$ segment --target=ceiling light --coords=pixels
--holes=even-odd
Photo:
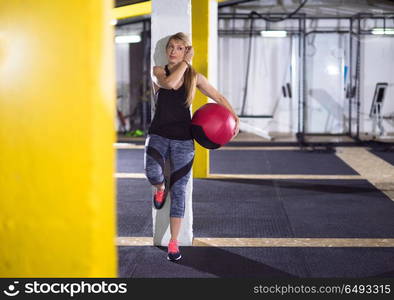
[[[394,35],[394,28],[376,28],[372,29],[372,34],[377,35]]]
[[[261,31],[261,35],[264,37],[285,37],[287,36],[287,32],[286,31],[274,30],[270,30],[268,31]]]
[[[328,74],[331,75],[339,75],[339,70],[337,66],[333,65],[328,65],[326,69]]]
[[[141,38],[140,35],[128,35],[126,36],[116,36],[115,38],[115,42],[118,43],[137,43],[141,42]]]

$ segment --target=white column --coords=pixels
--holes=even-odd
[[[156,65],[163,66],[167,63],[165,52],[165,46],[170,36],[178,32],[183,32],[191,35],[191,0],[152,0],[151,29],[151,63],[152,67]],[[163,246],[167,246],[170,238],[169,216],[170,212],[170,194],[165,204],[160,210],[156,210],[152,205],[153,229],[153,241],[154,245]],[[192,205],[192,194],[193,178],[191,177],[187,186],[186,195],[185,212],[179,237],[179,244],[185,246],[191,246],[193,238],[193,231],[192,226],[193,222]],[[165,172],[168,177],[169,165],[167,162]],[[151,106],[154,107],[154,101]]]
[[[218,88],[218,0],[210,0],[209,25],[209,51],[208,74],[208,79],[211,84],[216,88]]]

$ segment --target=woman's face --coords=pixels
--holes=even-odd
[[[180,62],[184,59],[186,48],[186,47],[183,41],[171,39],[169,42],[166,50],[167,56],[169,63],[176,64]]]

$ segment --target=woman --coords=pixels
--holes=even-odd
[[[231,111],[237,122],[236,135],[239,129],[239,119],[231,106],[224,96],[219,93],[207,80],[204,76],[196,72],[191,66],[191,62],[194,52],[187,34],[179,32],[170,37],[166,46],[166,52],[168,63],[165,67],[157,66],[153,67],[153,82],[156,100],[156,110],[149,130],[145,148],[145,169],[147,178],[154,187],[153,203],[156,209],[160,209],[164,205],[168,192],[171,191],[170,226],[171,237],[168,247],[168,259],[174,261],[179,260],[181,256],[177,241],[185,208],[185,193],[187,184],[189,180],[194,156],[194,142],[190,131],[191,119],[190,107],[194,96],[196,87],[204,94]],[[165,160],[169,158],[171,163],[171,175],[169,185],[165,180],[163,172]]]

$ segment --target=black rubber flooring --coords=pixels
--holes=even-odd
[[[218,150],[214,151],[210,151],[210,173],[235,174],[297,174],[320,175],[357,175],[357,173],[340,159],[333,153],[329,153],[309,152],[293,150],[272,150],[268,151],[252,150],[243,151],[239,150]],[[144,173],[144,153],[143,149],[117,149],[117,172]]]
[[[116,160],[117,164],[116,168],[118,173],[143,173],[144,171],[144,150],[142,149],[118,149],[116,153],[117,157]]]
[[[255,150],[239,151],[241,150],[218,150],[210,152],[210,161],[211,173],[238,174],[297,174],[320,175],[354,175],[358,174],[333,153],[328,153],[310,152],[295,150],[271,150],[267,151]]]
[[[210,180],[194,179],[193,190],[193,229],[195,237],[210,237],[313,238],[394,238],[394,202],[365,180]],[[394,277],[394,248],[298,247],[181,247],[183,258],[178,264],[166,261],[166,248],[149,246],[127,247],[118,247],[119,277],[147,278],[186,277],[196,278],[213,277],[241,278],[286,278],[293,277],[308,278],[329,277],[348,278],[371,277]],[[262,174],[285,174],[338,175],[357,174],[332,153],[289,151],[243,151],[221,150],[211,152],[211,173]],[[117,179],[117,210],[118,236],[152,237],[152,215],[151,188],[146,179]],[[117,172],[143,173],[143,149],[122,149],[117,151]]]
[[[153,233],[152,228],[152,208],[151,189],[147,180],[141,179],[117,179],[117,222],[118,236],[152,236]]]
[[[380,158],[384,160],[392,165],[394,165],[394,148],[390,150],[371,150],[371,152]]]
[[[210,180],[194,179],[193,198],[193,228],[195,237],[255,237],[356,238],[394,238],[394,202],[365,180]],[[152,236],[151,197],[150,187],[147,181],[143,179],[118,179],[117,184],[118,214],[118,236]]]
[[[394,277],[394,248],[316,248],[267,247],[263,248],[243,247],[180,247],[183,257],[179,263],[173,263],[166,260],[166,247],[147,247],[118,247],[119,259],[119,277],[148,278],[236,278],[348,278],[375,277]]]

